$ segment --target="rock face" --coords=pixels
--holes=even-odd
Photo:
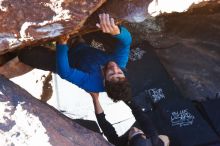
[[[90,32],[97,30],[96,26],[95,25],[98,21],[98,14],[103,13],[109,13],[111,17],[116,18],[117,22],[119,22],[119,23],[123,20],[125,20],[129,22],[142,22],[149,17],[148,9],[149,5],[153,0],[110,0],[105,3],[94,13],[88,18],[84,25],[80,30],[81,33],[85,33]]]
[[[12,59],[6,63],[4,65],[0,66],[0,74],[3,75],[8,78],[11,78],[22,75],[32,70],[33,68],[19,61],[18,57],[16,57]]]
[[[163,41],[172,42],[172,45],[163,49],[157,51],[161,59],[166,66],[170,74],[175,78],[176,82],[179,86],[184,96],[193,100],[204,100],[207,98],[216,98],[220,91],[220,26],[220,1],[213,2],[205,2],[200,5],[196,7],[191,9],[187,12],[179,14],[170,14],[163,17],[164,23],[164,28],[165,36]]]
[[[13,2],[9,0],[6,0],[1,3],[0,16],[0,20],[2,20],[0,23],[0,54],[4,54],[4,56],[0,56],[0,73],[8,77],[13,77],[17,75],[20,75],[22,70],[17,70],[15,65],[13,68],[12,64],[16,65],[13,60],[1,67],[7,60],[5,62],[5,58],[8,58],[8,55],[3,53],[11,51],[18,46],[23,47],[21,46],[32,45],[36,43],[41,44],[46,41],[62,34],[69,33],[75,33],[82,25],[85,20],[86,21],[82,28],[80,29],[80,33],[87,33],[91,31],[95,31],[98,29],[95,25],[98,21],[98,14],[103,12],[110,13],[110,15],[118,20],[119,23],[122,20],[126,20],[132,22],[137,22],[144,21],[148,16],[148,8],[149,4],[153,0],[114,0],[108,1],[104,3],[105,0],[101,0],[95,1],[96,0],[78,1],[74,0],[74,1],[61,0],[57,1],[42,0],[20,1]],[[100,6],[102,4],[103,4],[96,12],[91,15],[90,14]],[[86,18],[90,15],[88,19]],[[26,73],[26,70],[23,71]],[[8,65],[10,65],[10,69]]]
[[[0,140],[1,138],[0,144],[1,146],[12,145],[16,145],[31,146],[35,145],[50,146],[104,146],[110,146],[110,144],[99,134],[86,129],[65,116],[55,109],[31,96],[29,93],[4,77],[0,75],[0,115]]]
[[[11,51],[15,48],[29,45],[41,41],[41,43],[49,39],[52,39],[63,34],[71,34],[76,33],[83,24],[89,15],[90,15],[107,0],[15,0],[1,0],[0,3],[0,54],[3,54],[9,51]]]
[[[148,12],[148,8],[149,4],[154,0],[119,0],[121,1],[115,0],[110,0],[112,1],[108,1],[95,13],[105,12],[109,13],[112,17],[125,20],[129,22],[142,22],[149,16]]]

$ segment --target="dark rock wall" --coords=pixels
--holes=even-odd
[[[184,96],[193,100],[204,100],[208,98],[216,98],[216,96],[220,91],[220,21],[220,1],[211,1],[209,2],[205,2],[192,6],[187,12],[179,13],[163,14],[158,17],[149,19],[142,23],[138,24],[128,24],[127,26],[134,36],[133,39],[134,43],[138,43],[140,41],[145,40],[149,41],[152,46],[154,46],[162,62],[175,81],[178,85]]]

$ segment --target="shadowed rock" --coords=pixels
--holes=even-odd
[[[188,11],[181,13],[164,14],[151,20],[148,20],[140,24],[132,24],[127,26],[133,35],[133,42],[135,43],[144,40],[146,40],[157,49],[157,52],[162,62],[177,84],[185,97],[195,100],[203,100],[207,98],[216,98],[218,93],[220,92],[220,29],[220,2],[217,0],[215,1],[205,2],[192,6]]]

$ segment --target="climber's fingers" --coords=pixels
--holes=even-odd
[[[97,23],[96,26],[101,29],[104,33],[108,33],[113,35],[118,34],[118,31],[120,34],[120,31],[117,25],[116,26],[113,18],[110,18],[109,14],[106,14],[104,13],[99,15],[100,23]]]

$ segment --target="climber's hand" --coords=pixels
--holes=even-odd
[[[68,38],[69,40],[69,35],[62,35],[64,36],[60,36],[58,39],[57,44],[67,44]]]
[[[103,31],[103,33],[108,33],[112,35],[116,35],[120,34],[120,30],[118,26],[118,25],[115,24],[114,19],[109,16],[109,14],[103,13],[104,14],[99,14],[100,23],[98,23],[95,25]]]

